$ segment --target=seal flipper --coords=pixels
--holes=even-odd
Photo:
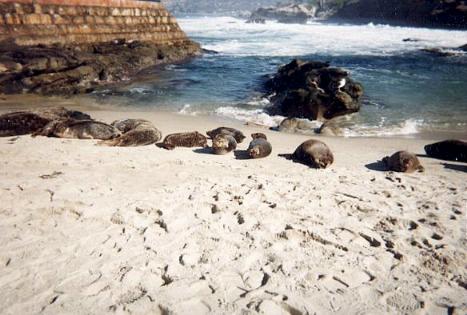
[[[157,147],[165,149],[167,150],[171,150],[175,149],[175,146],[167,143],[157,143],[156,146],[159,146]]]

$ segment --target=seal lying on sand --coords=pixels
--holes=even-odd
[[[267,136],[262,133],[255,133],[251,135],[253,139],[250,143],[248,149],[247,148],[248,155],[249,157],[254,159],[258,158],[262,158],[266,157],[270,155],[272,151],[272,147],[270,143],[267,141]]]
[[[467,162],[467,142],[460,140],[445,140],[447,141],[438,142],[433,144],[427,145],[424,148],[427,155],[431,157],[446,160],[465,162]]]
[[[160,140],[162,137],[162,133],[150,122],[146,120],[140,119],[126,119],[114,121],[111,125],[118,129],[122,134],[121,136],[110,140],[103,141],[99,143],[100,145],[117,146],[143,146],[153,144]]]
[[[237,143],[242,143],[242,141],[246,138],[242,132],[236,129],[227,127],[220,127],[213,130],[205,132],[212,139],[214,139],[218,134],[229,135],[234,137]]]
[[[390,156],[385,157],[382,161],[386,165],[387,169],[391,171],[402,172],[410,173],[415,171],[424,172],[424,167],[420,163],[416,155],[406,151],[399,151]]]
[[[296,133],[294,132],[307,133],[314,133],[315,129],[319,128],[319,125],[315,122],[311,121],[307,119],[302,119],[293,117],[291,118],[286,118],[282,120],[280,124],[277,128],[278,131],[283,132]]]
[[[176,147],[207,147],[207,138],[203,135],[195,131],[196,132],[176,133],[167,135],[164,139],[162,143],[158,143],[157,146],[168,150],[172,150]]]
[[[41,135],[41,136],[65,138],[86,139],[92,139],[109,140],[120,136],[122,134],[114,127],[102,122],[91,120],[54,120],[45,126],[45,127],[33,134],[33,136]]]
[[[8,113],[0,116],[0,137],[4,137],[22,135],[34,133],[43,128],[50,122],[54,120],[59,120],[74,119],[79,120],[92,118],[88,115],[78,111],[72,111],[62,107],[60,108],[56,108],[38,111],[23,111]]]
[[[215,137],[212,141],[212,147],[214,154],[221,155],[227,154],[228,153],[236,149],[237,145],[237,143],[234,137],[230,135],[219,134],[215,136]]]
[[[281,155],[292,160],[303,163],[310,166],[314,168],[326,168],[334,162],[334,158],[332,153],[328,146],[324,143],[318,140],[311,139],[302,143],[295,151],[292,155]]]

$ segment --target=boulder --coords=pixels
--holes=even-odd
[[[301,4],[289,4],[287,5],[283,5],[272,7],[263,7],[258,9],[252,13],[248,21],[264,21],[268,19],[272,20],[276,20],[281,23],[306,23],[309,18],[313,18],[315,16],[316,12],[314,7],[309,7],[305,5]]]
[[[349,77],[349,73],[343,69],[330,67],[329,63],[323,62],[294,60],[279,69],[277,74],[266,82],[267,96],[271,99],[272,106],[269,110],[270,114],[324,121],[340,116],[360,111],[361,100],[363,93],[363,88],[361,84],[354,81]]]

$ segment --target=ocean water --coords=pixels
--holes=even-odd
[[[214,115],[275,126],[284,117],[272,117],[266,114],[264,109],[271,104],[262,98],[261,89],[265,76],[276,72],[277,68],[295,58],[310,60],[330,61],[332,65],[342,67],[350,71],[352,77],[363,84],[365,91],[364,101],[360,112],[343,118],[347,136],[415,135],[422,132],[446,132],[453,131],[467,134],[467,55],[460,53],[454,56],[442,57],[422,52],[422,48],[443,47],[448,50],[467,44],[467,32],[419,28],[395,27],[384,25],[347,25],[312,23],[305,25],[282,24],[271,22],[264,24],[246,24],[243,20],[231,17],[182,17],[177,20],[190,37],[202,44],[203,48],[218,52],[214,54],[206,54],[187,63],[147,71],[136,80],[111,91],[100,91],[94,96],[99,100],[122,106],[140,106],[148,109],[173,111],[188,115]],[[406,38],[417,39],[410,42],[402,42]]]

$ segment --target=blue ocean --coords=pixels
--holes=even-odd
[[[294,58],[309,60],[330,61],[332,65],[348,69],[354,79],[362,83],[365,89],[365,95],[361,111],[345,118],[345,134],[349,136],[372,136],[415,135],[425,132],[453,132],[467,134],[467,55],[453,50],[467,43],[467,32],[419,28],[397,27],[385,25],[347,25],[316,23],[301,25],[270,22],[264,24],[247,24],[244,20],[231,17],[182,17],[177,20],[185,32],[207,50],[216,51],[184,63],[146,71],[138,79],[111,91],[100,91],[93,96],[101,102],[120,106],[143,107],[150,110],[166,110],[188,115],[212,115],[273,126],[277,125],[284,117],[266,115],[265,108],[270,105],[267,99],[262,98],[261,89],[265,76],[275,73],[279,67]],[[442,47],[444,52],[456,52],[451,56],[441,56],[421,51],[423,48]]]

